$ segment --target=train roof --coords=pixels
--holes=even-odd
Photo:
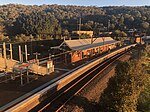
[[[71,40],[64,40],[64,41],[59,47],[63,46],[65,44],[72,50],[78,51],[79,50],[84,50],[89,49],[94,47],[103,46],[104,43],[106,45],[116,43],[120,42],[113,39],[110,37],[102,37],[104,38],[101,37],[99,38],[93,38],[93,42],[92,44],[91,41],[92,39],[85,39]]]

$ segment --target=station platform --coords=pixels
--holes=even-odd
[[[68,72],[85,62],[86,61],[83,61],[78,63],[71,65],[73,64],[57,64],[55,70],[56,71],[50,74],[48,74],[44,76],[32,73],[29,74],[30,78],[30,83],[27,83],[26,77],[23,78],[23,81],[25,85],[21,86],[20,83],[20,79],[19,77],[14,80],[11,80],[7,82],[1,83],[0,84],[0,91],[1,89],[0,96],[0,107],[1,107],[14,100],[26,94],[27,93],[33,94],[29,92],[31,92],[31,91],[44,84],[47,82],[52,81],[57,78],[62,76],[63,74]]]

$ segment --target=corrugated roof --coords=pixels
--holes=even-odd
[[[91,39],[85,39],[71,40],[65,40],[64,42],[70,49],[75,50],[83,50],[95,47],[100,46],[104,45],[103,44],[103,38],[93,38],[93,42],[94,41],[91,45]],[[105,45],[108,44],[116,43],[117,41],[112,39],[111,37],[104,37],[105,41],[104,39],[104,43]]]

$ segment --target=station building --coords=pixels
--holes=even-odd
[[[120,41],[117,41],[113,39],[110,37],[102,37],[98,38],[85,39],[69,40],[64,40],[60,46],[54,47],[58,49],[63,49],[63,51],[70,51],[69,56],[66,57],[70,57],[71,64],[72,63],[73,63],[89,57],[100,54],[109,50],[116,48],[120,43]]]

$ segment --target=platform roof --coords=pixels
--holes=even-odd
[[[59,47],[63,46],[65,44],[72,50],[76,50],[74,51],[80,50],[84,50],[89,49],[94,47],[103,46],[103,43],[104,45],[111,44],[119,42],[115,40],[110,37],[102,37],[104,38],[100,37],[100,38],[86,39],[71,40],[65,40]],[[91,40],[93,40],[93,43],[91,43]],[[104,42],[103,41],[104,39]]]

